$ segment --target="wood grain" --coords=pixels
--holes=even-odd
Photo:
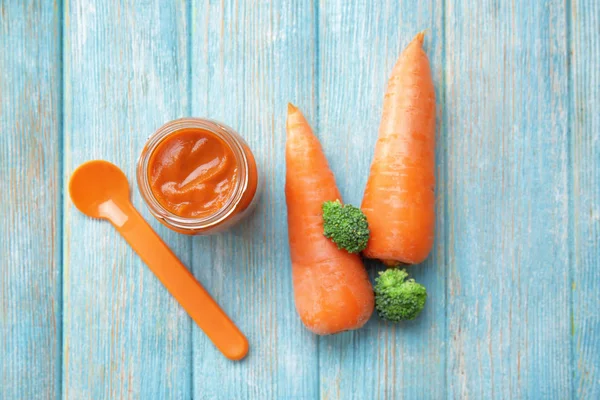
[[[106,159],[121,167],[131,183],[133,202],[184,263],[189,265],[190,238],[169,231],[150,216],[141,200],[134,181],[135,162],[148,136],[167,121],[187,114],[188,55],[187,50],[188,27],[185,2],[134,1],[92,3],[75,0],[67,3],[65,9],[65,167],[67,176],[82,162],[92,159]],[[189,398],[191,391],[191,324],[187,315],[107,221],[94,221],[78,212],[67,199],[65,216],[64,313],[64,397],[76,399],[93,398]]]
[[[340,0],[319,3],[319,27],[318,96],[319,100],[318,130],[344,200],[350,204],[360,205],[368,174],[381,116],[385,88],[393,66],[402,50],[419,31],[427,30],[425,49],[430,59],[437,92],[438,108],[442,110],[443,88],[442,83],[443,5],[440,0],[415,3],[382,1],[366,1],[348,2]],[[429,295],[424,313],[417,320],[397,325],[387,324],[375,315],[362,330],[319,339],[320,394],[323,399],[414,398],[442,398],[445,392],[445,259],[444,254],[445,170],[443,125],[438,117],[436,212],[437,214],[435,248],[428,260],[421,265],[409,268],[409,272],[428,288]],[[373,276],[384,267],[376,261],[366,263]]]
[[[60,30],[60,10],[49,3],[0,1],[0,261],[0,399],[35,398],[53,398],[60,395],[61,368],[61,244],[60,113],[61,109]]]
[[[600,4],[596,1],[573,1],[571,11],[571,72],[572,98],[571,119],[572,163],[572,184],[570,191],[572,202],[573,256],[571,261],[573,268],[572,278],[573,304],[572,326],[573,370],[573,395],[582,399],[600,399],[600,326],[600,128],[600,119],[596,110],[600,101],[600,37],[598,30],[600,19]]]
[[[289,398],[310,399],[318,397],[317,338],[304,329],[296,314],[293,302],[291,275],[285,218],[284,179],[284,151],[287,102],[294,102],[305,111],[310,121],[316,121],[315,62],[316,42],[314,20],[315,10],[303,3],[280,1],[241,2],[237,1],[194,1],[192,18],[192,83],[193,115],[214,118],[231,126],[243,136],[254,151],[261,171],[264,187],[262,198],[254,214],[231,232],[217,236],[194,238],[194,274],[201,280],[248,337],[250,344],[250,354],[242,363],[232,363],[221,356],[199,330],[194,327],[194,397],[205,399],[236,398],[281,399]]]
[[[86,1],[42,2],[0,0],[0,309],[0,399],[74,398],[322,399],[467,398],[600,398],[600,123],[595,109],[600,101],[600,7],[595,0],[516,2],[431,0],[417,3],[393,1],[184,0]],[[438,110],[436,247],[428,261],[408,271],[428,287],[429,299],[423,315],[413,322],[390,326],[374,316],[363,330],[318,338],[304,329],[294,310],[283,189],[286,103],[291,100],[303,110],[321,139],[345,201],[360,204],[377,134],[386,80],[401,49],[423,28],[436,86]],[[187,115],[219,119],[240,131],[255,152],[263,175],[264,193],[255,213],[232,231],[217,236],[188,238],[163,228],[147,211],[134,184],[135,162],[147,137],[165,121]],[[73,207],[65,190],[69,175],[82,161],[104,158],[122,167],[131,182],[133,203],[250,338],[249,358],[234,364],[220,354],[107,222],[88,219]],[[372,278],[382,266],[368,262]]]
[[[449,266],[447,315],[448,333],[448,398],[571,398],[569,245],[568,124],[567,15],[563,1],[542,2],[449,2],[446,11],[446,115],[448,150],[448,260]]]

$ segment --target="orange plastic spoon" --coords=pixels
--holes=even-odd
[[[129,199],[129,187],[126,176],[118,167],[106,161],[96,160],[82,164],[71,176],[69,190],[72,201],[79,210],[90,217],[109,220],[181,305],[221,352],[228,358],[234,360],[242,359],[248,352],[248,342],[246,338],[208,293],[178,259],[135,209]]]

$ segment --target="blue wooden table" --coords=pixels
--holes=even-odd
[[[496,1],[289,1],[196,0],[62,1],[0,0],[0,399],[103,398],[291,399],[600,398],[600,3],[595,0]],[[284,179],[285,104],[291,100],[303,109],[323,144],[345,200],[359,205],[378,128],[385,84],[397,55],[416,33],[424,28],[436,86],[438,110],[436,247],[427,262],[410,270],[430,290],[425,312],[416,321],[394,326],[373,317],[363,330],[320,338],[304,330],[294,310],[285,218]],[[101,157],[122,167],[133,186],[135,162],[147,137],[164,122],[182,116],[218,118],[237,129],[255,150],[267,187],[255,214],[229,233],[208,237],[188,237],[168,231],[149,215],[134,185],[131,198],[146,218],[250,338],[251,354],[241,363],[224,359],[108,223],[86,218],[74,208],[66,192],[68,177],[81,162]],[[380,265],[367,264],[373,277]]]

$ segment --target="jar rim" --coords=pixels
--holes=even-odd
[[[218,225],[234,213],[247,188],[249,179],[248,174],[249,167],[247,157],[243,147],[243,140],[234,129],[218,121],[210,119],[189,117],[174,120],[166,123],[157,129],[149,138],[144,146],[137,163],[137,178],[138,188],[152,214],[158,219],[176,228],[186,230],[197,230],[210,228]],[[196,128],[208,131],[222,140],[232,151],[236,162],[238,166],[236,182],[230,197],[217,212],[204,217],[198,218],[181,217],[166,209],[157,199],[150,185],[148,173],[151,156],[161,143],[173,134],[184,129]]]

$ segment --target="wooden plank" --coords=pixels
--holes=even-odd
[[[251,352],[243,362],[233,363],[223,358],[198,329],[194,327],[194,397],[203,399],[224,398],[317,398],[317,338],[302,327],[294,307],[285,215],[284,182],[284,154],[286,109],[288,101],[296,102],[306,113],[311,122],[316,122],[314,10],[304,4],[278,0],[254,2],[226,1],[197,1],[193,2],[192,33],[192,83],[193,115],[218,119],[238,130],[254,151],[264,180],[263,196],[254,214],[230,232],[216,236],[195,238],[193,250],[194,272],[249,338]]]
[[[570,322],[568,160],[569,151],[567,129],[568,106],[567,38],[565,1],[552,0],[545,2],[449,2],[446,11],[446,118],[448,149],[448,310],[448,398],[567,398],[571,396]]]
[[[60,120],[61,111],[60,30],[59,8],[49,3],[0,1],[0,187],[0,308],[0,399],[30,398],[55,398],[60,396],[61,316],[61,203],[60,145],[61,141]]]
[[[427,29],[425,49],[431,61],[439,107],[443,106],[443,78],[442,60],[443,28],[442,1],[432,1],[419,3],[379,1],[350,2],[340,0],[319,3],[319,36],[318,91],[319,105],[318,130],[344,200],[355,205],[360,205],[368,174],[381,116],[385,88],[392,69],[401,51],[419,31]],[[385,323],[375,315],[363,329],[320,339],[320,393],[322,398],[362,399],[379,398],[442,398],[445,392],[445,267],[444,218],[445,190],[444,171],[445,165],[443,124],[438,120],[437,166],[437,210],[436,243],[429,259],[421,265],[410,268],[409,272],[428,288],[429,296],[425,310],[417,320],[397,325]],[[366,264],[373,276],[384,267],[375,261]]]
[[[65,6],[65,167],[67,176],[81,163],[90,159],[106,159],[120,166],[129,178],[134,204],[182,260],[189,266],[190,238],[170,231],[152,218],[143,204],[135,184],[135,162],[148,136],[164,122],[187,114],[189,105],[187,97],[188,76],[187,7],[184,2],[128,1],[95,3],[81,0],[72,0]],[[187,315],[111,226],[108,222],[91,220],[77,211],[67,198],[65,211],[64,320],[64,394],[66,398],[188,398],[191,394],[191,323]]]
[[[581,399],[600,399],[600,313],[600,218],[600,120],[596,109],[600,101],[600,38],[598,34],[598,25],[600,21],[600,2],[587,0],[577,0],[572,2],[571,17],[571,38],[573,103],[571,114],[571,124],[573,180],[571,195],[573,202],[573,240],[574,247],[572,263],[573,267],[573,315],[572,340],[573,344],[574,396]]]

